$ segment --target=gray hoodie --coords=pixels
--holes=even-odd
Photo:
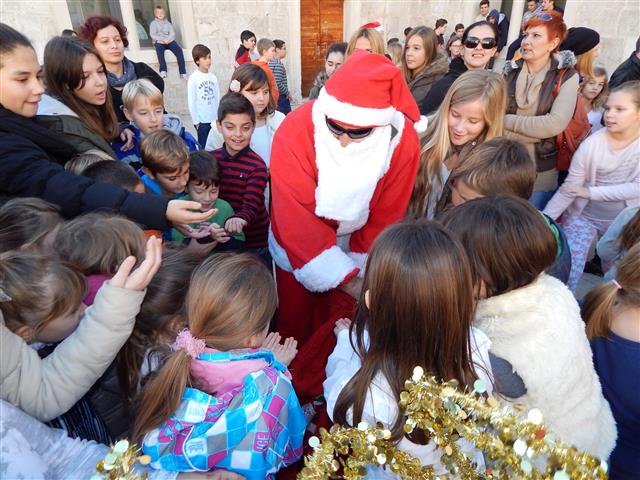
[[[166,19],[160,20],[156,18],[151,22],[150,27],[150,35],[154,43],[160,41],[167,41],[168,44],[175,40],[175,32],[174,28],[170,22]]]

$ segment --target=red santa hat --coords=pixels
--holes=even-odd
[[[340,68],[330,77],[316,102],[326,116],[350,125],[363,127],[388,125],[392,123],[398,111],[416,123],[420,118],[418,107],[404,79],[402,72],[392,62],[382,55],[367,52],[363,50],[356,50]]]
[[[373,29],[381,33],[385,31],[384,30],[383,26],[380,22],[376,21],[372,21],[361,26],[360,29]]]

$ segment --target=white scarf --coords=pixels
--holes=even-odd
[[[326,124],[326,116],[315,103],[312,112],[318,181],[315,193],[316,206],[315,211],[316,215],[339,222],[338,235],[349,234],[361,228],[367,221],[369,214],[369,205],[378,182],[387,171],[390,164],[391,126],[387,125],[374,128],[371,134],[360,142],[353,142],[345,147],[341,146],[339,140],[331,133]]]

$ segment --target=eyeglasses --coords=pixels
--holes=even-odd
[[[465,39],[464,46],[470,49],[474,49],[480,44],[484,50],[488,50],[492,49],[496,47],[497,43],[495,38],[488,37],[480,39],[477,37],[470,36]]]
[[[355,140],[364,138],[370,135],[374,128],[348,129],[346,129],[336,123],[328,118],[326,118],[326,124],[331,133],[338,136],[345,134],[350,138]]]

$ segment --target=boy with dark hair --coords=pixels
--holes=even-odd
[[[479,3],[479,13],[474,20],[474,22],[481,21],[486,21],[486,18],[489,13],[490,9],[490,1],[488,0],[481,0]]]
[[[286,56],[287,50],[286,43],[282,40],[277,39],[272,42],[275,44],[275,55],[274,59],[268,62],[268,66],[273,73],[277,87],[279,98],[276,109],[286,115],[291,111],[290,96],[288,85],[286,69],[282,61]]]
[[[252,32],[248,30],[242,31],[240,36],[241,40],[241,44],[238,49],[235,55],[235,66],[236,68],[242,64],[246,63],[251,62],[251,55],[256,45],[256,35]]]
[[[480,145],[457,167],[452,172],[449,181],[451,206],[456,207],[475,198],[494,196],[509,195],[528,200],[532,194],[536,176],[536,169],[527,152],[526,148],[522,143],[502,137],[497,137]],[[552,266],[546,272],[567,284],[571,269],[571,253],[563,230],[556,222],[544,213],[540,212],[555,237],[557,245],[557,254],[556,259]]]
[[[252,251],[265,259],[270,259],[267,249],[267,242],[269,219],[265,204],[265,193],[268,175],[266,164],[249,146],[252,134],[255,127],[255,113],[250,101],[241,94],[231,92],[222,97],[218,111],[217,127],[224,138],[224,145],[212,152],[222,171],[220,183],[220,194],[231,206],[235,213],[224,222],[224,230],[229,234],[245,233],[246,238],[244,249]]]
[[[217,78],[214,73],[210,72],[211,62],[211,52],[209,48],[201,44],[196,44],[192,50],[192,56],[197,68],[189,77],[187,88],[188,100],[188,107],[194,125],[197,131],[198,143],[204,147],[212,124],[215,120],[220,98],[220,91]]]
[[[126,190],[137,193],[145,193],[145,187],[140,177],[131,166],[118,161],[107,160],[98,162],[88,167],[83,171],[82,175],[89,178],[100,181],[117,185]]]
[[[152,133],[143,139],[140,146],[142,160],[141,179],[145,186],[146,193],[161,195],[171,198],[178,198],[184,195],[185,188],[189,178],[189,152],[183,140],[177,135],[169,130],[162,129]]]
[[[279,92],[273,72],[269,66],[269,62],[274,61],[276,47],[274,42],[272,40],[265,38],[261,38],[257,44],[257,50],[260,57],[259,59],[251,62],[261,67],[265,72],[269,78],[270,90],[273,97],[277,105],[279,101]]]
[[[437,36],[438,40],[438,45],[442,48],[444,48],[444,33],[445,33],[448,22],[445,18],[440,18],[436,20],[435,26],[435,30],[434,30]]]
[[[186,189],[188,195],[187,199],[199,202],[202,206],[202,210],[216,209],[217,213],[202,223],[189,225],[198,243],[207,243],[216,242],[215,247],[216,251],[236,249],[241,246],[238,242],[244,242],[246,236],[242,233],[237,233],[231,236],[224,230],[224,225],[227,219],[234,216],[234,211],[230,204],[219,197],[219,191],[221,179],[221,172],[216,158],[209,152],[201,151],[190,153],[189,161],[190,167],[190,174]],[[188,237],[174,228],[172,232],[172,239],[181,243]]]

